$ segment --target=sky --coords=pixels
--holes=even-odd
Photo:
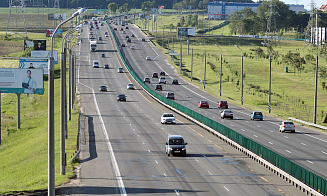
[[[311,5],[311,0],[279,0],[282,1],[286,4],[297,4],[304,5],[304,8],[308,10],[312,9],[311,8],[310,3]],[[327,1],[321,0],[315,0],[316,4],[316,7],[319,9],[323,4],[327,4]]]

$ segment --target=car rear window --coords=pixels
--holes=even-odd
[[[292,122],[284,122],[284,124],[288,124],[292,125],[294,123]]]
[[[261,117],[262,113],[260,112],[255,112],[254,115],[260,115]]]

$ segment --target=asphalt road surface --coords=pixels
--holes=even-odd
[[[77,172],[77,178],[73,182],[62,187],[61,194],[80,195],[208,195],[304,195],[301,191],[284,181],[227,144],[210,134],[205,130],[184,118],[176,114],[177,125],[162,125],[159,120],[162,113],[171,111],[154,100],[134,81],[119,59],[116,49],[112,44],[111,37],[104,37],[105,27],[101,26],[99,30],[92,30],[97,38],[100,34],[104,41],[98,41],[98,52],[90,52],[88,37],[89,29],[84,26],[81,37],[83,41],[76,51],[78,58],[76,71],[77,75],[77,84],[81,99],[81,103],[86,119],[86,128],[82,133],[82,145],[80,157],[81,165]],[[136,36],[128,46],[135,45],[136,50],[132,51],[126,46],[125,53],[131,56],[130,62],[137,62],[134,67],[140,75],[149,76],[154,71],[165,70],[170,76],[178,78],[175,71],[166,61],[159,52],[147,43],[140,40],[144,35],[130,24],[131,30],[126,30],[130,35],[132,31]],[[178,86],[164,85],[164,94],[167,90],[175,92],[176,101],[204,114],[213,116],[220,121],[217,109],[199,110],[195,103],[204,98],[216,101],[218,100],[189,84],[184,83]],[[165,142],[169,134],[175,134],[182,135],[187,143],[187,157],[168,157],[165,153]],[[255,133],[253,129],[256,124],[262,126],[274,121],[266,119],[262,122],[251,122],[245,114],[243,118],[237,114],[237,118],[231,121],[225,120],[220,122],[226,125],[244,129],[244,133]],[[119,94],[127,94],[127,102],[118,102],[115,97]],[[99,60],[101,68],[92,68],[92,60]],[[126,90],[127,83],[134,83],[136,90]],[[275,138],[283,138],[276,130],[271,128],[274,132],[271,140]],[[261,133],[256,133],[259,137],[270,136],[268,132],[261,130]],[[100,85],[108,86],[108,92],[99,92]],[[233,110],[245,113],[250,113],[244,109],[232,106]],[[303,134],[283,135],[287,135],[290,140]],[[155,61],[145,61],[146,56],[152,56]],[[118,73],[118,67],[124,67],[124,73]],[[110,69],[104,69],[103,64],[109,64]],[[121,34],[121,39],[126,39],[121,32],[116,32]],[[100,57],[103,52],[105,57]]]

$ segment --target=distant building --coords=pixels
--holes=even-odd
[[[318,9],[322,11],[327,11],[327,5],[323,5]]]
[[[257,8],[262,4],[260,3],[238,3],[234,2],[218,1],[208,2],[208,18],[211,20],[227,19],[230,15],[236,11],[239,11],[244,9],[245,8],[250,8],[253,10],[252,11],[256,12]],[[297,13],[301,11],[305,12],[304,5],[300,5],[288,4],[290,10],[294,11]]]

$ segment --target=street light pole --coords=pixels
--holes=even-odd
[[[205,45],[203,45],[205,47],[205,51],[204,55],[205,53],[204,66],[204,82],[203,80],[204,89],[205,89],[206,75],[206,49]],[[201,46],[202,44],[200,41]]]
[[[268,46],[269,54],[269,87],[268,102],[268,112],[271,113],[271,46]]]
[[[222,85],[222,50],[216,43],[215,46],[216,46],[221,50],[220,59],[220,84],[219,93],[221,97]]]
[[[318,80],[318,38],[316,37],[316,41],[317,39],[316,46],[316,61],[315,78],[315,87],[314,104],[314,116],[313,123],[316,124],[317,107],[317,94],[318,88],[317,90]],[[315,31],[317,31],[318,25],[318,14],[316,14],[316,26]],[[318,33],[315,33],[315,34],[317,37]]]
[[[241,103],[243,106],[243,52],[241,48],[237,45],[233,45],[236,47],[241,50]]]
[[[79,10],[72,14],[72,16],[58,25],[53,33],[51,38],[51,42],[50,59],[48,69],[48,123],[48,195],[50,196],[54,196],[55,194],[55,144],[54,139],[55,141],[55,137],[54,108],[54,59],[53,54],[54,40],[54,36],[60,27],[64,24],[71,20],[85,11],[84,7],[79,9]]]

